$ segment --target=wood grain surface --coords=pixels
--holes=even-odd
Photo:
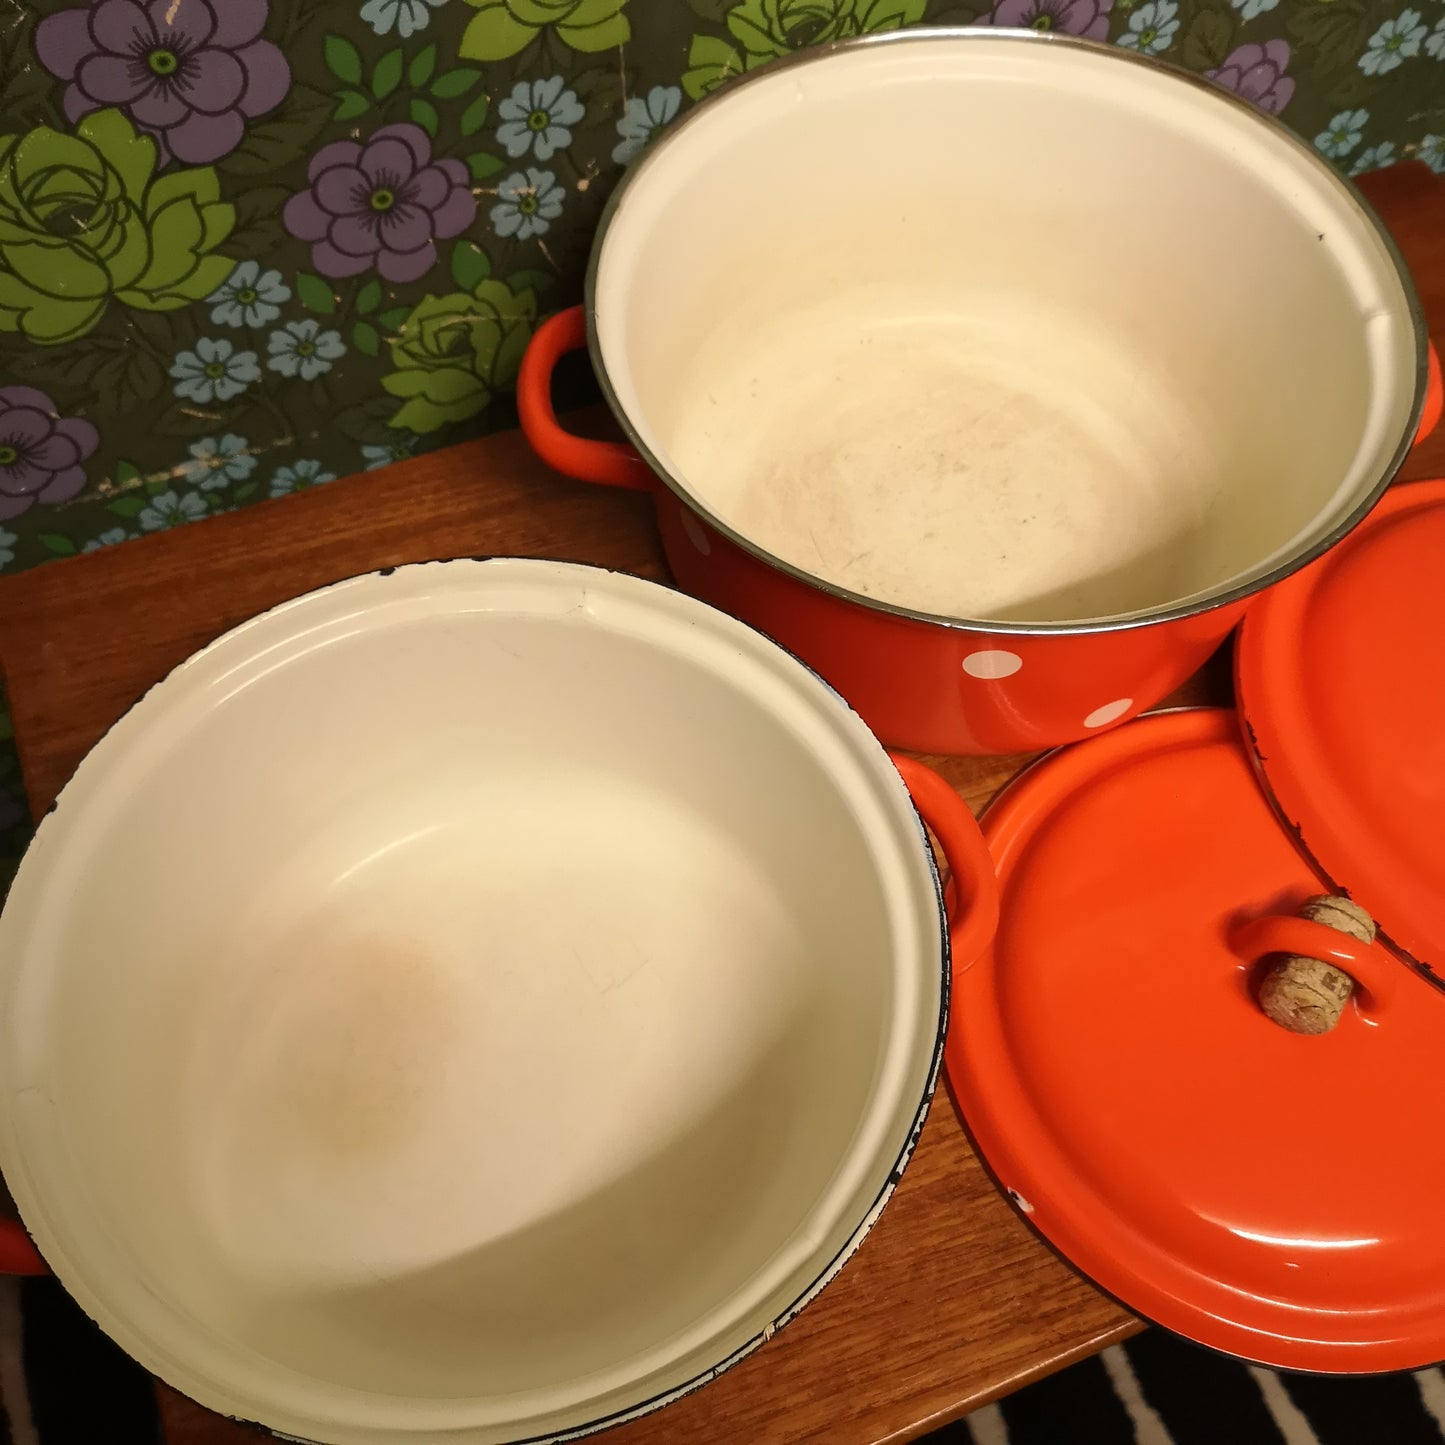
[[[506,554],[574,558],[666,578],[647,499],[566,482],[537,464],[519,435],[509,432],[0,581],[0,651],[32,810],[42,813],[86,751],[144,690],[200,646],[248,616],[316,586],[376,567],[430,558]],[[1073,1272],[1034,1236],[1000,1197],[973,1153],[948,1093],[942,1088],[904,1181],[860,1251],[816,1302],[774,1339],[723,1377],[663,1411],[605,1434],[608,1445],[768,1445],[807,1441],[846,1445],[906,1440],[1134,1331],[1139,1322]],[[1445,337],[1445,184],[1416,165],[1369,177],[1368,190],[1410,261],[1436,334]],[[257,1436],[159,1387],[170,1445],[239,1445]],[[974,808],[982,809],[1024,758],[934,760]],[[1227,658],[1219,658],[1174,700],[1219,703],[1229,701]],[[1405,477],[1445,474],[1445,434],[1412,456]]]

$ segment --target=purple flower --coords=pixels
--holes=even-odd
[[[1113,0],[996,0],[992,12],[977,23],[1010,28],[1030,28],[1041,31],[1055,31],[1096,40],[1106,40]]]
[[[36,51],[45,68],[68,84],[63,107],[72,123],[95,109],[114,106],[124,109],[137,127],[157,137],[162,164],[172,157],[191,165],[207,164],[231,152],[242,139],[246,120],[274,109],[284,97],[292,80],[289,66],[279,47],[259,37],[268,16],[268,0],[149,0],[93,0],[89,7],[62,10],[45,18],[36,29]]]
[[[75,496],[85,487],[85,474],[81,463],[95,451],[99,439],[94,425],[80,418],[61,418],[49,396],[29,386],[0,387],[0,521],[13,518],[27,511],[34,502],[59,503]]]
[[[364,144],[349,140],[331,142],[315,154],[308,167],[309,188],[291,197],[283,211],[284,225],[293,236],[312,243],[312,265],[323,275],[334,278],[349,277],[375,267],[384,279],[397,284],[416,280],[432,267],[437,258],[435,240],[456,236],[473,221],[477,208],[465,164],[451,157],[432,161],[429,138],[418,125],[402,123],[379,128]]]
[[[1292,98],[1296,82],[1285,74],[1290,58],[1290,48],[1286,40],[1275,38],[1262,44],[1252,43],[1241,45],[1228,55],[1220,66],[1207,72],[1208,78],[1254,104],[1267,113],[1278,115]]]

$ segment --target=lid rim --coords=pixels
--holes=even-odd
[[[1030,1228],[1079,1274],[1134,1312],[1223,1355],[1276,1368],[1337,1377],[1424,1368],[1445,1356],[1445,1308],[1428,1275],[1399,1268],[1425,1226],[1418,1190],[1399,1195],[1378,1183],[1400,1156],[1400,1130],[1388,1133],[1359,1189],[1336,1193],[1337,1180],[1359,1162],[1331,1131],[1314,1150],[1288,1107],[1275,1125],[1254,1103],[1305,1087],[1334,1130],[1352,1130],[1412,1077],[1438,1017],[1414,1008],[1382,1021],[1390,1037],[1362,1010],[1324,1040],[1283,1034],[1240,996],[1249,967],[1225,943],[1242,903],[1245,917],[1288,911],[1320,885],[1278,830],[1253,779],[1234,710],[1205,707],[1147,718],[1052,756],[998,796],[982,821],[1015,927],[1001,930],[995,949],[959,975],[946,1059],[951,1097],[986,1171]],[[1401,1061],[1354,1112],[1338,1112],[1363,1057],[1378,1063],[1386,1053]],[[1155,858],[1165,882],[1127,909],[1108,880]],[[1200,779],[1176,804],[1172,829],[1159,818],[1159,789]],[[1152,1078],[1160,1086],[1149,1100],[1110,1115],[1110,1104],[1137,1097]],[[1306,1170],[1269,1171],[1284,1143]],[[1199,987],[1200,969],[1226,971],[1223,991]],[[1199,845],[1206,847],[1196,878],[1179,879]],[[1199,1009],[1190,1028],[1171,1031],[1183,1006]],[[1097,830],[1117,813],[1122,820],[1106,848]],[[1315,1246],[1357,1247],[1365,1254],[1317,1253]],[[1236,1060],[1227,1071],[1211,1066],[1215,1054]]]
[[[1425,653],[1412,644],[1445,615],[1420,617],[1351,579],[1376,546],[1397,545],[1411,518],[1445,509],[1445,479],[1406,483],[1387,492],[1366,522],[1335,550],[1252,604],[1245,617],[1234,652],[1234,682],[1242,733],[1257,785],[1300,855],[1333,892],[1353,898],[1371,913],[1382,941],[1401,963],[1437,990],[1445,991],[1445,937],[1429,925],[1431,880],[1413,875],[1407,859],[1439,856],[1424,843],[1418,853],[1399,854],[1400,832],[1419,834],[1410,805],[1410,772],[1406,761],[1393,769],[1394,788],[1388,798],[1377,788],[1358,801],[1351,792],[1362,771],[1351,767],[1352,752],[1337,758],[1338,745],[1368,750],[1372,759],[1382,756],[1379,734],[1343,736],[1335,704],[1352,688],[1376,723],[1393,723],[1391,743],[1405,760],[1413,757],[1411,724],[1415,699],[1391,705],[1391,677],[1402,670],[1391,663]],[[1330,600],[1332,620],[1349,617],[1357,664],[1365,638],[1371,648],[1372,675],[1357,677],[1342,672],[1334,641],[1313,637],[1312,621]],[[1329,739],[1322,732],[1327,716],[1333,722]]]

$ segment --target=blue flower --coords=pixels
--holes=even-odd
[[[404,39],[427,26],[430,16],[430,10],[438,8],[447,0],[366,0],[360,11],[360,18],[378,35],[385,35],[395,28],[399,37]]]
[[[261,373],[255,353],[250,351],[236,352],[231,342],[224,339],[199,338],[193,351],[182,351],[175,358],[168,373],[177,382],[173,389],[176,396],[199,403],[229,400],[242,393],[248,385],[260,379]]]
[[[528,167],[525,174],[518,172],[509,175],[498,187],[499,202],[490,209],[490,217],[496,234],[503,238],[515,235],[521,241],[548,231],[551,222],[561,215],[565,193],[552,172]]]
[[[268,367],[287,377],[297,377],[309,381],[330,370],[332,362],[346,353],[346,347],[337,331],[321,331],[319,322],[311,318],[286,323],[284,329],[271,332],[268,343]]]
[[[1314,146],[1330,159],[1339,159],[1349,154],[1361,141],[1364,129],[1369,119],[1369,112],[1364,109],[1340,111],[1327,124],[1325,129],[1314,138]]]
[[[123,526],[117,526],[106,530],[83,545],[81,549],[82,553],[89,553],[133,539],[140,534],[127,531]]]
[[[270,496],[275,498],[335,480],[335,473],[322,471],[320,462],[315,460],[299,460],[290,465],[279,467],[272,477],[270,484]]]
[[[1351,176],[1357,176],[1367,171],[1383,168],[1394,163],[1396,159],[1394,143],[1383,142],[1367,148],[1359,153],[1351,164],[1349,172]]]
[[[1256,18],[1261,14],[1275,9],[1280,0],[1231,0],[1232,7],[1239,11],[1243,20],[1247,22]]]
[[[633,97],[628,100],[624,115],[617,123],[617,131],[622,139],[612,152],[612,159],[619,164],[627,164],[649,144],[655,133],[673,120],[681,109],[682,91],[678,86],[659,86],[651,87],[646,97]]]
[[[245,260],[238,264],[227,281],[206,299],[212,304],[211,321],[217,325],[258,327],[276,319],[280,314],[280,304],[290,299],[291,293],[278,270],[261,271],[257,260]]]
[[[1436,24],[1429,37],[1425,42],[1424,47],[1427,54],[1436,60],[1445,60],[1445,17],[1442,17]]]
[[[153,497],[145,508],[138,514],[137,521],[143,531],[151,532],[166,529],[187,521],[194,520],[207,515],[208,509],[205,499],[193,492],[178,494],[172,489]]]
[[[1445,136],[1427,134],[1422,138],[1415,152],[1417,158],[1423,162],[1436,174],[1445,174]]]
[[[246,438],[228,432],[218,440],[206,436],[189,447],[193,460],[185,464],[183,475],[188,482],[204,491],[220,490],[229,482],[244,480],[256,466],[256,458],[250,454]]]
[[[1385,74],[1402,64],[1405,59],[1417,55],[1428,32],[1428,27],[1422,23],[1420,13],[1412,8],[1407,8],[1396,17],[1381,24],[1368,41],[1366,49],[1358,59],[1358,67],[1368,75]]]
[[[1116,41],[1120,46],[1151,54],[1161,53],[1170,47],[1179,29],[1178,6],[1175,0],[1150,0],[1130,15],[1128,31]]]
[[[18,535],[0,526],[0,567],[4,567],[14,560],[15,554],[14,547],[18,540]]]
[[[511,158],[517,159],[531,152],[540,161],[549,160],[557,151],[572,144],[572,127],[582,120],[585,112],[574,91],[564,88],[563,76],[556,75],[544,80],[519,81],[514,85],[511,94],[500,102],[497,111],[503,122],[498,128],[497,137]]]
[[[414,435],[407,435],[387,445],[362,445],[361,452],[366,464],[366,470],[373,470],[408,458],[413,455],[420,438]]]

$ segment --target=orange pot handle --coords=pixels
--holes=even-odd
[[[1421,418],[1413,444],[1418,445],[1429,437],[1441,420],[1442,411],[1445,407],[1445,388],[1442,384],[1441,364],[1434,343],[1430,342],[1428,346],[1427,377],[1427,387]]]
[[[1349,973],[1364,996],[1362,1001],[1369,1011],[1391,1007],[1401,982],[1407,977],[1404,968],[1377,943],[1365,943],[1335,929],[1306,918],[1267,914],[1244,924],[1230,933],[1230,950],[1243,961],[1253,962],[1270,955],[1298,955],[1323,960]]]
[[[554,315],[536,331],[523,356],[517,380],[517,406],[521,427],[537,456],[553,469],[579,480],[642,491],[650,490],[653,472],[634,448],[620,443],[581,438],[565,430],[558,422],[551,399],[553,371],[564,355],[587,347],[586,312],[580,305]]]
[[[48,1274],[49,1270],[22,1224],[11,1218],[0,1218],[0,1275],[23,1276],[39,1276]]]
[[[972,812],[949,783],[932,769],[910,757],[889,753],[925,822],[938,840],[954,886],[948,907],[952,964],[955,971],[970,966],[991,945],[999,922],[999,892],[994,863],[986,842]]]

